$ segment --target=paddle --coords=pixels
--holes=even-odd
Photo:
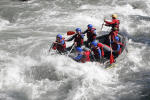
[[[102,24],[100,32],[102,31],[104,25],[104,21],[103,24]]]
[[[111,50],[110,59],[110,64],[114,63],[114,57],[112,53],[112,49]],[[112,48],[111,44],[111,37],[110,40],[110,47]]]
[[[67,59],[68,57],[74,48],[75,47],[74,43],[71,49],[67,55]]]
[[[73,31],[69,31],[68,30],[67,35],[72,35],[76,33]]]
[[[94,55],[93,51],[91,51],[91,55],[92,55],[94,61],[96,61],[96,59]]]
[[[101,26],[101,30],[100,28],[99,34],[100,34],[103,28],[104,24],[104,21],[102,25]]]
[[[49,54],[54,45],[54,43],[52,43],[51,47],[50,45]]]
[[[68,60],[68,57],[74,48],[75,47],[74,43],[71,49],[67,55],[67,57],[65,61],[65,64],[69,63],[68,62],[67,58]]]

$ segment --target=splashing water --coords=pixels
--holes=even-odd
[[[149,86],[150,80],[150,53],[150,34],[149,22],[150,20],[150,0],[125,0],[127,1],[119,0],[73,0],[75,1],[67,0],[31,0],[26,2],[22,2],[18,0],[1,0],[0,3],[0,100],[149,100],[150,98]],[[127,57],[119,62],[114,68],[105,70],[102,66],[95,63],[78,63],[65,56],[55,55],[51,55],[47,53],[50,45],[55,39],[56,34],[60,33],[67,37],[65,33],[69,30],[73,30],[77,27],[81,27],[84,32],[88,23],[93,24],[99,33],[104,18],[111,20],[110,14],[117,13],[121,22],[120,27],[121,32],[127,33],[129,38],[128,52]],[[102,31],[107,31],[108,27],[104,27]]]

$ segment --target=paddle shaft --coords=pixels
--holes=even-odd
[[[110,43],[111,53],[112,55],[112,49],[111,40],[111,36],[110,39]]]
[[[67,55],[67,57],[68,57],[74,48],[75,44],[74,43],[71,49]]]
[[[111,41],[111,36],[110,39],[110,45],[111,49],[110,60],[110,64],[114,63],[114,60],[112,52],[112,48]],[[113,62],[112,60],[113,58]]]
[[[96,57],[95,59],[94,54],[92,50],[91,53],[94,60],[95,61],[96,61]]]
[[[104,24],[104,22],[101,27],[101,30],[99,31],[102,31]]]
[[[103,23],[101,27],[100,32],[100,34],[103,28],[104,24],[104,23]]]
[[[54,43],[52,43],[51,47],[50,45],[49,54],[51,50],[54,45]]]

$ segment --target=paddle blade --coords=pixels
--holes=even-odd
[[[115,62],[113,54],[111,52],[110,59],[110,64],[111,64]]]
[[[69,31],[68,30],[67,35],[72,35],[76,33],[73,31]]]

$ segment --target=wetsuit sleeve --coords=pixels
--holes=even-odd
[[[107,24],[111,25],[116,23],[115,20],[112,20],[112,22],[106,21],[104,22]]]
[[[65,42],[64,39],[63,41],[61,41],[62,46]]]
[[[82,40],[84,38],[84,34],[81,34]]]
[[[120,46],[124,46],[124,44],[120,42],[118,43]]]
[[[101,57],[101,51],[102,50],[98,49],[99,56]]]
[[[81,34],[86,34],[88,30],[86,30]]]
[[[83,55],[79,54],[78,55],[78,56],[74,58],[74,60],[79,61],[82,59]]]
[[[118,43],[117,50],[118,51],[120,51],[120,45]]]
[[[67,41],[71,41],[75,38],[77,34],[74,35],[68,39],[67,40]]]

